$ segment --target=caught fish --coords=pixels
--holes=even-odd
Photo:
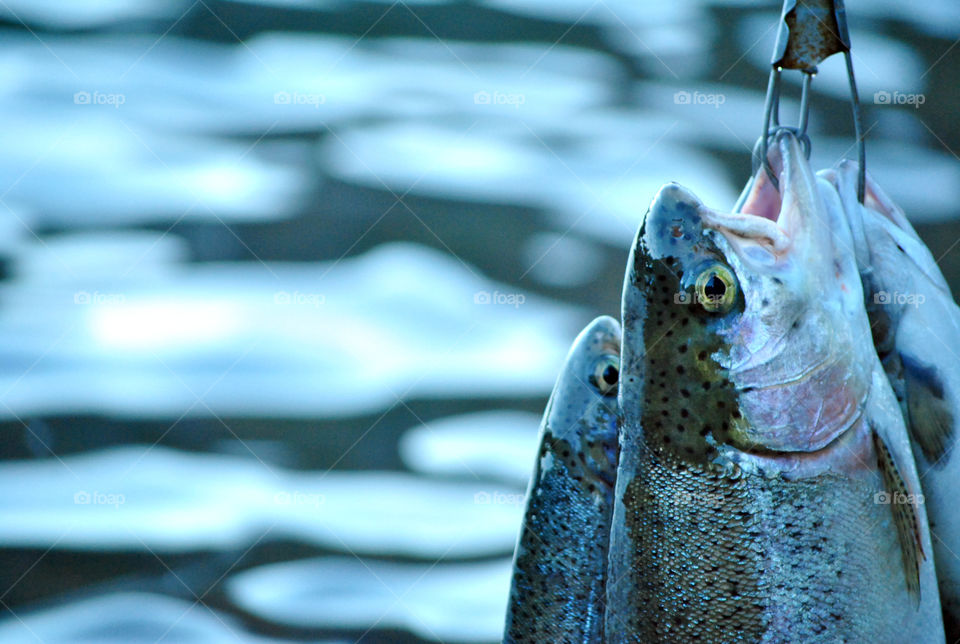
[[[944,610],[960,626],[960,514],[956,500],[960,484],[960,461],[954,450],[960,418],[960,311],[934,258],[903,214],[872,179],[867,178],[864,204],[856,199],[857,166],[849,161],[818,174],[837,194],[852,232],[854,251],[863,284],[866,310],[870,320],[875,347],[899,400],[912,439],[934,540],[933,547]]]
[[[586,327],[574,341],[548,402],[540,432],[541,440],[536,466],[529,486],[525,515],[514,558],[514,569],[503,642],[603,642],[606,558],[617,460],[617,419],[616,394],[619,371],[620,326],[613,318],[602,316]]]
[[[761,167],[732,214],[708,209],[687,189],[673,183],[661,188],[643,220],[628,263],[623,296],[623,328],[619,398],[622,422],[608,568],[606,631],[609,642],[875,642],[942,642],[944,636],[925,513],[906,431],[894,395],[873,350],[855,261],[836,239],[831,219],[842,218],[836,202],[825,204],[796,137],[781,131],[771,147],[770,166],[778,178],[777,189]]]

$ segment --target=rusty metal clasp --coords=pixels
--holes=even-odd
[[[809,159],[810,141],[806,131],[808,122],[810,85],[819,63],[835,53],[843,53],[846,61],[859,161],[858,198],[863,203],[865,182],[865,146],[859,100],[850,51],[850,43],[843,0],[785,0],[772,61],[765,106],[764,129],[754,156],[754,169],[762,163],[775,187],[779,184],[767,157],[769,139],[781,130],[788,130],[794,133],[803,145],[805,153]],[[779,106],[781,90],[781,74],[784,69],[799,70],[803,75],[799,123],[796,127],[780,125]]]

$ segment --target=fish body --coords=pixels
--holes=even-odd
[[[960,507],[955,499],[960,486],[960,457],[956,456],[957,425],[960,420],[960,311],[936,262],[902,212],[868,176],[864,204],[858,203],[856,191],[857,165],[844,161],[835,168],[818,173],[838,197],[852,233],[854,252],[863,284],[865,308],[870,319],[875,347],[898,399],[912,440],[929,518],[941,597],[945,611],[956,625],[960,625]]]
[[[603,642],[605,578],[618,449],[616,391],[619,370],[620,328],[617,321],[609,317],[599,317],[586,327],[574,342],[550,397],[541,427],[539,453],[527,495],[526,510],[516,549],[504,638],[507,643]]]
[[[742,199],[739,212],[723,213],[706,208],[691,192],[673,183],[662,188],[644,217],[628,263],[624,287],[619,398],[622,422],[608,568],[606,631],[609,642],[779,642],[944,641],[937,592],[916,471],[893,393],[872,348],[856,264],[836,242],[829,219],[840,217],[835,201],[828,208],[794,136],[778,136],[771,161],[783,192],[777,192],[761,169]]]

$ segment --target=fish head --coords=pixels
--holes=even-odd
[[[619,374],[621,332],[619,322],[608,316],[601,316],[592,321],[575,339],[558,378],[545,415],[545,425],[550,434],[553,457],[568,458],[572,469],[580,470],[585,467],[588,474],[612,486],[615,478],[618,448],[617,440],[618,420],[617,397]]]
[[[706,207],[692,192],[674,183],[662,187],[645,215],[631,253],[623,295],[623,338],[620,398],[624,427],[640,426],[645,444],[691,464],[727,464],[731,451],[764,455],[815,453],[835,440],[858,420],[870,380],[851,349],[853,329],[848,313],[851,287],[859,287],[859,276],[842,264],[843,250],[835,244],[816,181],[794,135],[783,134],[771,151],[770,163],[780,182],[776,188],[762,167],[752,180],[735,212],[720,212]]]

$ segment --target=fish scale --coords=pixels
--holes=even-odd
[[[539,481],[538,494],[532,497],[529,503],[515,569],[512,603],[516,605],[513,624],[508,630],[511,642],[543,642],[562,635],[564,641],[588,641],[587,634],[595,631],[602,622],[603,587],[599,584],[585,584],[582,576],[585,564],[605,569],[606,545],[609,539],[608,518],[589,507],[579,507],[576,499],[582,496],[582,486],[566,463],[552,467]],[[558,507],[571,508],[562,518],[554,516]],[[554,615],[556,619],[542,620],[544,614]]]
[[[891,632],[875,619],[865,619],[871,606],[896,603],[898,591],[888,592],[890,576],[900,574],[898,544],[885,507],[872,502],[879,483],[831,476],[784,485],[748,476],[733,480],[718,472],[700,471],[666,461],[647,449],[639,457],[637,476],[627,488],[625,498],[627,530],[636,543],[651,545],[638,549],[633,560],[630,604],[640,609],[629,614],[623,630],[631,636],[613,641],[698,641],[713,642],[777,640],[812,641],[828,632],[835,641],[873,641]],[[893,557],[895,566],[876,566]]]

